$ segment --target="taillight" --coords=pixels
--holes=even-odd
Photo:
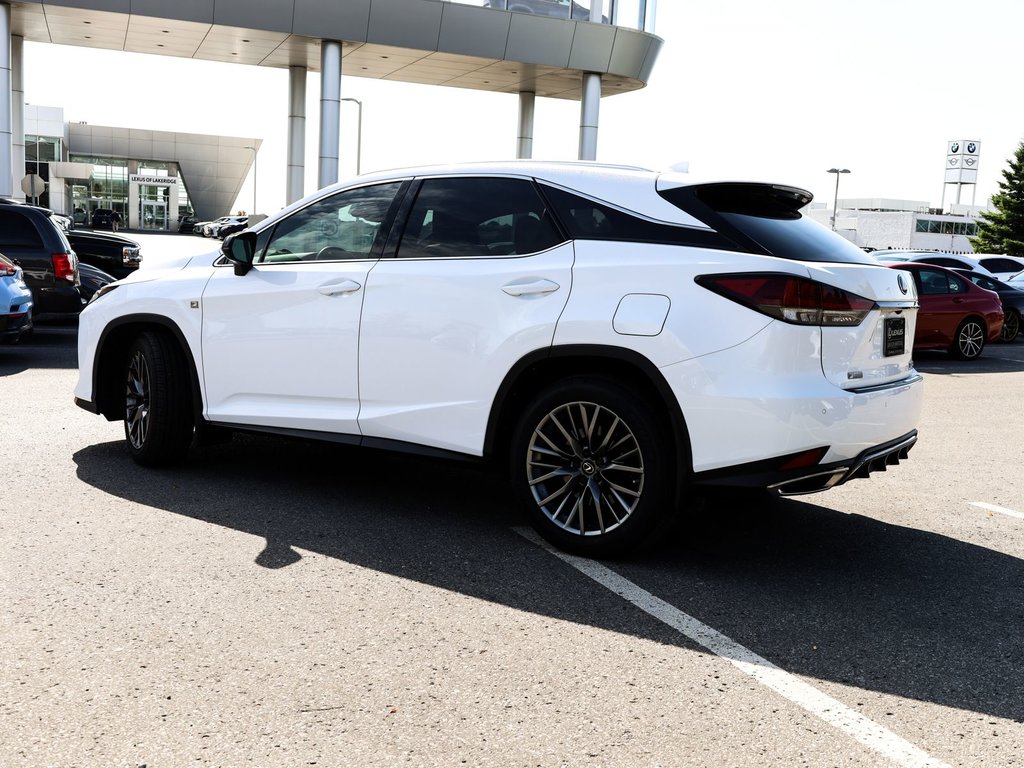
[[[0,261],[0,277],[12,277],[17,275],[17,269],[14,265],[10,265],[3,261]]]
[[[778,274],[732,274],[728,275],[703,275],[696,278],[697,283],[720,295],[771,317],[793,324],[819,326],[858,326],[877,305],[872,301],[832,286],[797,276]]]
[[[63,279],[71,282],[75,282],[75,262],[70,254],[63,253],[58,254],[53,254],[51,258],[56,279]]]

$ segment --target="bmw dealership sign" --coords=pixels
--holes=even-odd
[[[948,141],[945,171],[945,183],[976,184],[980,150],[980,142],[973,140]]]

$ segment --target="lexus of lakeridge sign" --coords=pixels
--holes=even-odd
[[[130,182],[135,183],[154,185],[169,185],[178,183],[178,178],[175,176],[155,176],[129,175]]]

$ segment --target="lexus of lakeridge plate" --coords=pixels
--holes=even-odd
[[[368,175],[322,190],[225,241],[221,252],[134,274],[101,290],[81,315],[77,404],[124,424],[127,450],[141,466],[174,463],[214,428],[266,432],[440,455],[465,455],[497,461],[506,467],[513,490],[538,533],[559,547],[594,557],[622,553],[658,534],[700,485],[743,485],[793,494],[821,491],[899,462],[916,442],[923,384],[911,361],[918,297],[910,274],[882,266],[845,240],[800,214],[812,195],[785,185],[731,182],[697,183],[685,175],[586,163],[504,162],[414,169]]]

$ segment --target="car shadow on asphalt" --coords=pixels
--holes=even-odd
[[[919,372],[941,374],[959,374],[966,375],[984,373],[1007,373],[1024,371],[1024,341],[990,344],[986,346],[981,356],[974,360],[959,360],[946,352],[931,350],[922,350],[914,352],[914,366]]]
[[[688,525],[653,552],[608,564],[638,585],[736,640],[787,671],[849,686],[1024,722],[1024,696],[1018,683],[1024,663],[1024,563],[1020,559],[951,538],[828,508],[826,495],[807,500],[710,497],[699,525]],[[188,462],[174,469],[146,470],[134,466],[119,441],[90,446],[74,454],[79,479],[119,498],[266,538],[254,567],[281,568],[298,565],[303,550],[520,610],[701,652],[698,646],[593,582],[512,530],[521,522],[500,476],[480,467],[335,446],[242,435],[226,444],[193,451]]]
[[[73,369],[77,367],[77,322],[64,321],[37,324],[31,334],[24,336],[17,344],[0,344],[0,377],[14,375],[32,369]]]

